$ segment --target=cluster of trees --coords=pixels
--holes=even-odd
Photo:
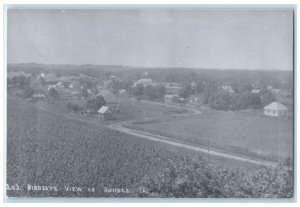
[[[17,86],[21,88],[29,87],[30,86],[30,82],[31,78],[30,76],[26,76],[23,74],[18,74],[20,75],[16,75],[10,78],[8,76],[7,80],[7,84],[9,85],[13,85]]]
[[[94,113],[98,111],[102,106],[106,104],[106,102],[103,96],[99,95],[98,96],[89,98],[86,102],[86,106],[84,107],[79,106],[77,103],[69,102],[68,102],[66,107],[71,110],[71,111],[76,112],[87,110]]]
[[[101,95],[97,95],[99,96],[93,97],[87,100],[86,107],[89,110],[93,112],[95,112],[99,110],[102,106],[106,104],[106,102],[103,96]]]
[[[144,97],[150,100],[155,100],[162,99],[166,93],[166,90],[164,86],[160,85],[151,85],[145,86],[141,84],[139,84],[135,87],[132,87],[130,91],[134,96],[143,97]]]
[[[224,90],[219,86],[215,84],[207,84],[204,89],[203,94],[204,99],[203,103],[214,109],[219,110],[231,110],[254,109],[259,109],[272,102],[275,101],[275,96],[271,92],[267,90],[263,90],[259,93],[251,93],[252,87],[246,85],[239,87],[233,87],[234,93],[229,92]]]
[[[32,96],[34,93],[34,89],[30,86],[31,76],[27,76],[23,74],[19,74],[9,78],[8,76],[7,80],[7,84],[15,86],[20,89],[21,92],[20,97],[25,98],[25,99],[28,98],[32,97]]]

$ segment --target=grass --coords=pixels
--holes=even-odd
[[[220,149],[227,151],[274,160],[292,157],[293,139],[293,125],[292,120],[288,120],[263,116],[256,111],[251,112],[229,112],[231,113],[206,110],[203,114],[192,117],[168,120],[164,119],[160,122],[137,122],[133,125],[138,129],[182,140],[188,142]]]

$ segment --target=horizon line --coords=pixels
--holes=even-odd
[[[153,69],[181,69],[179,68],[185,69],[204,70],[227,70],[252,71],[280,71],[293,72],[294,70],[293,68],[292,70],[286,69],[282,69],[276,68],[278,69],[272,68],[265,68],[261,69],[255,68],[222,68],[214,67],[216,68],[210,67],[198,67],[178,66],[137,66],[133,65],[113,64],[87,64],[89,63],[81,64],[70,64],[64,63],[66,64],[49,63],[45,63],[27,62],[24,62],[20,63],[7,63],[7,67],[9,65],[22,65],[20,64],[28,65],[32,64],[39,65],[46,65],[65,66],[119,66],[129,68],[134,68]]]

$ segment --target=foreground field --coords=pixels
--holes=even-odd
[[[141,130],[165,136],[208,147],[219,149],[225,151],[242,154],[255,157],[262,158],[269,160],[280,160],[292,157],[293,151],[293,125],[292,120],[290,120],[266,117],[254,111],[246,112],[231,112],[231,113],[206,110],[200,115],[177,119],[171,119],[161,118],[161,121],[157,120],[154,122],[137,122],[132,125],[136,129]]]
[[[200,157],[191,154],[185,151],[152,142],[117,132],[98,126],[75,120],[66,119],[61,116],[41,111],[29,104],[21,101],[8,99],[7,157],[7,192],[9,196],[56,196],[113,197],[289,197],[293,196],[292,185],[292,168],[290,160],[275,168],[262,167],[253,169],[231,169],[210,165]]]

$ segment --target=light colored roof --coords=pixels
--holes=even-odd
[[[168,94],[164,96],[166,97],[164,98],[173,98],[175,96],[173,95]]]
[[[260,90],[258,89],[255,89],[251,90],[251,93],[260,93]]]
[[[98,114],[99,113],[103,114],[108,112],[109,111],[109,107],[105,106],[103,106],[98,110]]]
[[[152,85],[153,83],[151,78],[144,78],[140,79],[134,83],[134,86],[137,86],[138,84],[147,85]]]
[[[264,109],[273,110],[280,110],[278,111],[283,110],[288,110],[288,108],[282,104],[277,102],[272,102],[272,103],[264,107]]]
[[[33,97],[41,98],[39,97],[43,98],[46,96],[43,94],[33,94]]]

